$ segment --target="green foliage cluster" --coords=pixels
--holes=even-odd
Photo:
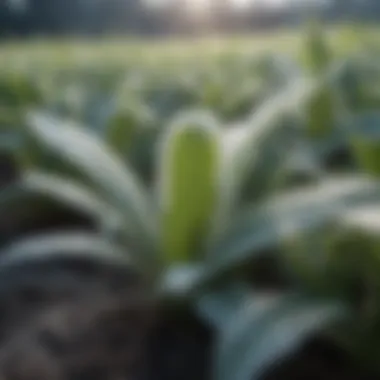
[[[174,313],[181,308],[191,309],[216,330],[213,361],[214,378],[218,380],[257,380],[272,363],[292,352],[310,336],[328,327],[331,338],[348,348],[356,360],[378,370],[377,353],[380,349],[378,334],[380,306],[379,258],[380,204],[380,115],[377,109],[380,96],[373,88],[380,79],[378,61],[370,51],[355,53],[348,57],[336,57],[321,30],[314,24],[309,31],[302,52],[308,64],[305,68],[289,56],[229,56],[196,65],[192,63],[157,68],[130,66],[106,71],[86,68],[27,76],[23,74],[0,78],[0,97],[4,110],[0,115],[18,115],[19,119],[2,121],[0,132],[11,138],[4,144],[19,160],[21,179],[0,192],[0,211],[10,207],[21,208],[29,217],[44,212],[44,206],[51,203],[70,208],[92,219],[97,229],[93,232],[58,233],[32,237],[6,247],[0,257],[0,267],[6,270],[22,263],[76,256],[135,268],[147,279],[160,302]],[[242,274],[245,267],[254,268],[268,253],[281,268],[288,285],[274,287],[271,293],[248,281]],[[358,295],[354,290],[359,284],[363,290]]]

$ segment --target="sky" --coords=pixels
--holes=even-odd
[[[210,0],[144,0],[147,4],[154,5],[164,5],[171,2],[182,2],[190,4],[194,8],[200,9],[207,8],[207,4],[208,4]],[[250,5],[255,3],[255,2],[259,3],[264,3],[270,6],[281,6],[295,0],[229,0],[233,4],[238,7],[242,7]],[[13,6],[18,7],[24,7],[28,0],[8,0]],[[303,1],[308,1],[306,0],[300,0]]]
[[[160,5],[164,5],[171,2],[177,2],[179,1],[191,4],[191,7],[198,9],[207,8],[207,4],[209,3],[209,0],[144,0],[149,4],[158,6]],[[254,2],[260,3],[264,3],[270,6],[281,6],[293,0],[230,0],[234,5],[238,7],[242,7],[250,5],[256,3]]]
[[[201,11],[207,9],[207,6],[211,0],[141,0],[149,5],[158,6],[162,6],[168,4],[176,2],[181,2],[188,5],[190,9]],[[266,5],[275,7],[282,6],[295,1],[301,2],[312,1],[310,0],[228,0],[234,5],[239,8],[243,8],[246,6],[252,5],[256,3],[266,4]],[[27,4],[28,0],[8,0],[11,5],[18,9],[22,10]]]

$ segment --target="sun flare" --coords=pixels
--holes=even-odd
[[[212,11],[212,7],[219,3],[218,0],[144,0],[148,5],[160,7],[161,6],[166,6],[174,4],[183,6],[184,10],[189,11],[192,13],[201,14],[208,13]],[[231,5],[236,8],[240,9],[244,9],[250,6],[260,4],[264,4],[270,7],[280,7],[290,2],[290,0],[223,0],[219,0],[221,4],[222,3],[226,3]]]
[[[212,0],[176,0],[183,2],[184,8],[191,13],[199,15],[210,13],[212,5]]]

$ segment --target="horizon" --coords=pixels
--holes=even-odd
[[[226,0],[233,6],[239,8],[243,8],[252,6],[257,5],[265,5],[271,7],[282,7],[295,2],[300,2],[311,1],[309,0]],[[212,0],[142,0],[149,6],[158,7],[162,7],[170,5],[171,3],[175,3],[182,2],[186,7],[201,10],[207,9],[212,3]]]

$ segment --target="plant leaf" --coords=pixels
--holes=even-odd
[[[350,140],[353,152],[358,163],[365,171],[377,177],[380,177],[380,165],[379,161],[380,155],[380,135],[379,131],[380,123],[380,112],[367,112],[352,118],[352,126],[350,136]]]
[[[124,157],[129,154],[130,150],[138,135],[148,129],[152,128],[154,118],[148,107],[140,102],[135,100],[127,107],[125,106],[121,109],[116,108],[113,115],[108,120],[105,132],[105,137],[110,146],[111,146]]]
[[[328,42],[322,28],[322,25],[314,21],[309,24],[306,36],[305,57],[308,68],[310,68],[314,74],[320,74],[326,72],[329,68],[332,62],[333,58]]]
[[[226,214],[237,204],[248,177],[254,182],[260,184],[262,174],[273,160],[267,160],[269,147],[272,157],[274,153],[273,148],[277,149],[280,145],[289,150],[287,143],[283,144],[282,138],[289,142],[287,136],[291,135],[291,129],[288,124],[283,121],[297,114],[301,108],[301,104],[307,100],[315,90],[314,82],[304,79],[291,86],[288,86],[277,95],[265,102],[240,129],[231,143],[230,133],[226,133],[224,141],[226,155],[223,175],[225,196],[225,200],[227,207]],[[276,159],[274,164],[279,164],[281,160]],[[269,169],[273,171],[273,164]],[[288,135],[284,135],[286,131]]]
[[[122,155],[127,155],[133,143],[138,127],[133,119],[127,115],[121,114],[117,114],[110,120],[107,126],[106,132],[106,136],[108,144],[114,148],[118,152]]]
[[[203,268],[201,264],[197,263],[193,263],[189,264],[182,264],[169,266],[161,278],[162,281],[159,285],[159,291],[161,296],[165,299],[180,299],[182,300],[193,295],[193,291],[199,282],[203,272]]]
[[[0,252],[0,268],[8,268],[12,266],[24,265],[28,262],[36,262],[54,259],[83,259],[100,260],[118,265],[126,265],[130,266],[131,262],[127,252],[123,252],[118,248],[104,239],[92,234],[79,232],[59,232],[59,233],[30,237],[12,244]]]
[[[327,83],[325,85],[320,87],[305,106],[305,115],[307,127],[307,131],[312,138],[321,138],[328,136],[336,127],[338,119],[337,116],[338,103],[334,88],[331,84]]]
[[[76,210],[80,210],[82,213],[90,216],[101,225],[117,224],[121,225],[122,221],[122,216],[117,213],[112,207],[98,197],[85,187],[69,179],[65,179],[55,175],[50,175],[37,172],[29,172],[25,174],[21,185],[28,191],[41,194],[67,205]]]
[[[43,226],[50,228],[55,226],[49,225],[57,223],[62,227],[70,225],[79,225],[87,230],[96,228],[96,222],[94,219],[94,211],[87,210],[77,207],[71,202],[62,203],[62,202],[41,192],[28,188],[20,181],[6,187],[0,191],[0,205],[1,215],[0,222],[2,227],[0,231],[0,237],[1,247],[13,241],[16,234],[37,230]]]
[[[296,118],[285,116],[273,122],[276,124],[271,131],[263,131],[262,137],[257,137],[260,142],[254,143],[252,145],[250,154],[252,154],[249,169],[239,191],[240,199],[235,201],[240,205],[250,201],[254,201],[258,202],[273,189],[276,175],[284,165],[284,163],[292,150],[292,146],[294,142],[295,128],[297,124]],[[248,121],[232,129],[227,129],[224,134],[224,144],[226,155],[225,160],[227,167],[233,163],[234,155],[238,155],[237,149],[244,149],[242,145],[247,141],[247,135],[252,127]],[[233,182],[229,182],[225,185],[233,186]],[[235,194],[236,199],[239,195]],[[233,181],[234,177],[229,180]],[[234,175],[235,172],[230,174]]]
[[[250,302],[245,301],[237,310],[229,325],[224,327],[220,332],[220,338],[216,353],[215,380],[255,380],[261,377],[270,364],[292,353],[305,342],[305,340],[329,323],[343,316],[343,308],[335,303],[312,300],[301,296],[266,296],[259,298],[255,298]]]
[[[122,164],[116,156],[95,136],[81,128],[75,126],[41,114],[33,114],[30,118],[30,125],[35,137],[42,142],[45,146],[77,168],[98,187],[108,201],[122,211],[129,220],[129,227],[135,229],[134,236],[141,243],[151,242],[155,234],[155,219],[151,209],[149,199],[143,187],[128,166]]]
[[[173,124],[161,147],[160,164],[160,210],[162,214],[162,246],[163,252],[168,262],[194,260],[194,253],[200,252],[210,231],[218,196],[219,164],[219,135],[217,123],[210,116],[193,114],[178,120]]]
[[[338,217],[338,222],[339,226],[345,229],[355,230],[358,232],[364,233],[374,237],[379,236],[380,230],[380,203],[374,203],[351,209],[353,210],[348,210]]]
[[[231,319],[235,317],[236,311],[243,303],[250,301],[252,295],[252,291],[247,284],[235,283],[212,292],[202,292],[197,298],[195,303],[196,308],[202,319],[211,324],[215,328],[221,330],[231,322]]]
[[[233,222],[226,234],[209,252],[206,263],[205,277],[212,277],[222,274],[223,272],[259,256],[267,249],[274,248],[289,238],[320,228],[333,220],[340,214],[351,208],[357,207],[358,205],[380,200],[380,183],[365,176],[357,177],[346,177],[327,179],[319,184],[310,186],[275,197],[259,207],[255,206],[249,209]]]

